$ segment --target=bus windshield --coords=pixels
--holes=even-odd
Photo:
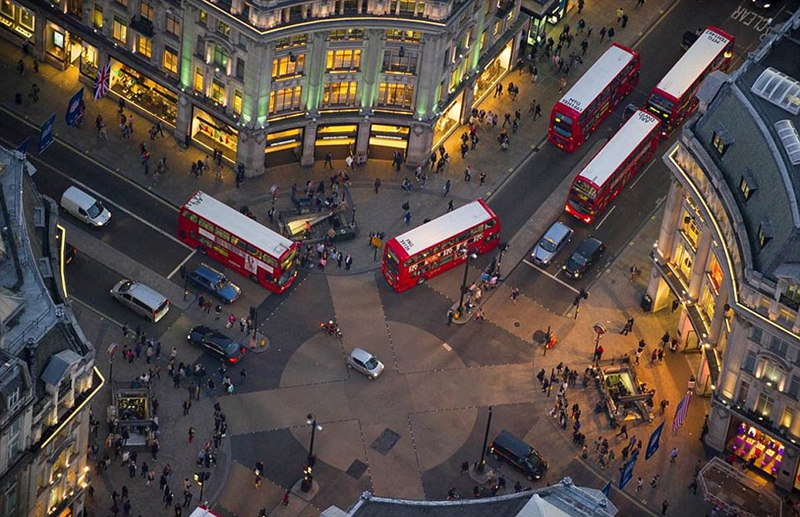
[[[660,114],[671,114],[674,107],[674,103],[661,95],[653,93],[648,101],[648,107],[653,109]]]
[[[573,119],[559,112],[555,116],[553,124],[553,129],[560,135],[566,137],[572,137],[572,129]]]
[[[594,200],[597,194],[597,190],[590,184],[580,179],[576,179],[573,186],[573,190],[580,195],[577,197],[587,200]]]
[[[398,275],[399,268],[399,264],[397,258],[391,250],[388,248],[385,256],[386,260],[384,262],[386,266],[390,273],[396,276]]]

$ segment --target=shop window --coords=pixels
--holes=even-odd
[[[721,125],[717,124],[713,129],[711,142],[713,147],[717,153],[719,157],[722,157],[734,140],[731,134]]]
[[[113,38],[121,43],[125,45],[127,44],[127,27],[124,21],[119,18],[115,16],[113,24]]]
[[[757,354],[753,351],[748,351],[745,359],[742,365],[742,369],[752,374],[754,373],[757,358]]]
[[[331,30],[329,34],[329,40],[332,41],[355,40],[364,40],[364,29],[339,29],[337,30]]]
[[[92,22],[95,29],[102,29],[103,25],[103,9],[101,5],[95,4],[93,12]]]
[[[758,189],[758,185],[756,177],[752,170],[747,167],[742,174],[742,177],[740,182],[739,189],[743,196],[745,201],[748,201],[754,192]]]
[[[174,36],[180,37],[181,24],[180,19],[176,16],[172,14],[167,14],[166,19],[166,32]]]
[[[324,88],[322,104],[326,106],[337,106],[351,105],[355,104],[358,83],[355,81],[345,81],[341,82],[336,82],[326,83]]]
[[[230,36],[230,26],[227,24],[221,21],[217,21],[216,32],[221,35],[226,37],[226,38]]]
[[[152,57],[152,40],[142,35],[138,35],[137,40],[137,45],[136,52],[141,55],[148,58]]]
[[[502,29],[502,22],[497,20],[494,24],[493,29],[493,36],[496,38],[500,33]]]
[[[148,2],[141,2],[139,12],[141,17],[148,20],[152,22],[154,17],[154,9],[152,4]]]
[[[684,209],[680,230],[688,242],[696,249],[699,241],[700,233],[695,217],[685,210]]]
[[[285,77],[289,77],[303,73],[304,69],[304,62],[305,54],[293,55],[295,54],[290,54],[290,56],[285,56],[281,58],[273,60],[272,77],[274,79],[279,79]]]
[[[774,231],[773,226],[769,218],[765,218],[760,223],[757,235],[759,247],[763,249],[766,245],[774,236]]]
[[[20,15],[19,16],[19,23],[25,28],[31,31],[35,30],[34,29],[34,24],[35,18],[32,12],[25,8],[26,7],[19,6]]]
[[[204,80],[202,68],[198,67],[195,72],[194,85],[194,90],[202,94],[203,92],[203,84]]]
[[[178,71],[178,56],[177,51],[169,47],[165,47],[163,57],[163,68],[168,71],[176,75]]]
[[[790,396],[796,400],[798,398],[798,394],[800,394],[800,379],[797,375],[793,375],[789,384],[787,392],[789,396]]]
[[[218,80],[214,79],[211,86],[211,99],[216,102],[220,104],[225,104],[225,85]]]
[[[229,57],[227,52],[225,48],[220,45],[215,44],[213,48],[213,54],[212,58],[213,64],[223,70],[227,70],[228,61]]]
[[[242,104],[243,96],[241,91],[235,89],[233,100],[233,104],[232,109],[235,114],[241,115],[242,111]]]
[[[413,100],[413,85],[409,85],[396,83],[381,83],[379,89],[379,93],[375,103],[380,106],[394,106],[404,108],[410,108]]]
[[[384,52],[383,66],[382,70],[386,72],[394,72],[415,74],[417,69],[418,52],[406,50],[402,47],[398,50],[388,50]]]
[[[0,3],[0,12],[5,16],[12,19],[15,19],[15,4],[13,4],[11,0],[2,0],[2,3]]]
[[[767,418],[771,415],[774,403],[773,399],[764,393],[759,393],[758,399],[754,408],[755,412]]]
[[[744,381],[740,381],[739,389],[737,394],[736,403],[741,405],[745,405],[747,403],[747,399],[749,394],[750,384]]]
[[[236,78],[241,79],[239,80],[244,80],[245,68],[245,62],[242,58],[237,58],[236,65],[236,72],[235,74]]]
[[[361,49],[346,49],[344,50],[331,50],[327,52],[327,59],[326,68],[328,71],[335,70],[356,70],[360,67],[361,55]]]
[[[272,114],[288,111],[292,111],[299,110],[301,105],[301,98],[302,88],[299,86],[292,88],[287,88],[270,92],[269,109],[269,113]]]
[[[707,322],[711,322],[713,320],[715,313],[716,298],[709,284],[706,284],[703,289],[703,293],[700,299],[699,308],[701,309],[701,313],[705,316]]]

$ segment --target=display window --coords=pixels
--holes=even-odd
[[[729,429],[729,435],[726,445],[726,450],[732,454],[728,459],[728,463],[732,463],[735,458],[747,462],[751,468],[757,469],[772,477],[776,477],[783,460],[784,446],[781,442],[748,423],[734,418]]]
[[[348,156],[353,156],[356,148],[357,132],[357,125],[353,124],[343,124],[341,125],[323,125],[318,128],[316,137],[315,154],[315,159],[323,159],[329,151],[335,159],[343,159]]]
[[[474,87],[474,97],[476,102],[493,90],[497,83],[509,69],[511,65],[511,61],[512,51],[510,42],[497,57],[492,60],[479,76]]]
[[[194,106],[192,122],[192,135],[195,140],[213,149],[217,149],[224,152],[226,149],[230,152],[225,153],[226,156],[235,156],[238,143],[238,130],[206,112],[206,111]]]
[[[33,37],[34,31],[35,18],[32,12],[11,0],[0,0],[0,23],[8,29],[25,38],[29,38]]]
[[[174,127],[177,119],[177,98],[171,91],[155,82],[136,70],[123,64],[112,59],[110,91],[153,116]]]
[[[463,106],[463,92],[462,92],[440,113],[435,124],[434,131],[434,149],[438,147],[459,125]]]

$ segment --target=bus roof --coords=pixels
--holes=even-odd
[[[202,191],[197,191],[183,206],[190,211],[224,229],[230,233],[278,259],[293,246],[293,242],[216,199],[212,196]]]
[[[728,36],[712,28],[707,28],[656,86],[657,89],[675,99],[680,99],[695,81],[709,66],[731,41]]]
[[[451,237],[459,234],[495,216],[495,215],[482,200],[476,200],[394,238],[405,252],[410,256],[425,250]]]
[[[614,136],[592,159],[580,172],[577,176],[594,184],[599,190],[604,184],[636,148],[648,135],[657,130],[660,122],[657,118],[642,110],[637,110]]]
[[[569,107],[580,113],[603,91],[610,82],[622,72],[635,57],[637,53],[614,43],[578,81],[569,90],[559,102]]]

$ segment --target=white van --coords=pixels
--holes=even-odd
[[[168,299],[153,289],[141,283],[133,281],[127,279],[123,279],[116,283],[110,292],[112,298],[126,306],[135,312],[155,323],[164,317],[168,312],[170,307],[170,303]]]
[[[72,186],[63,193],[60,204],[63,209],[75,217],[92,226],[97,227],[105,226],[109,221],[111,217],[109,210],[104,207],[102,203],[90,195],[76,187]]]

